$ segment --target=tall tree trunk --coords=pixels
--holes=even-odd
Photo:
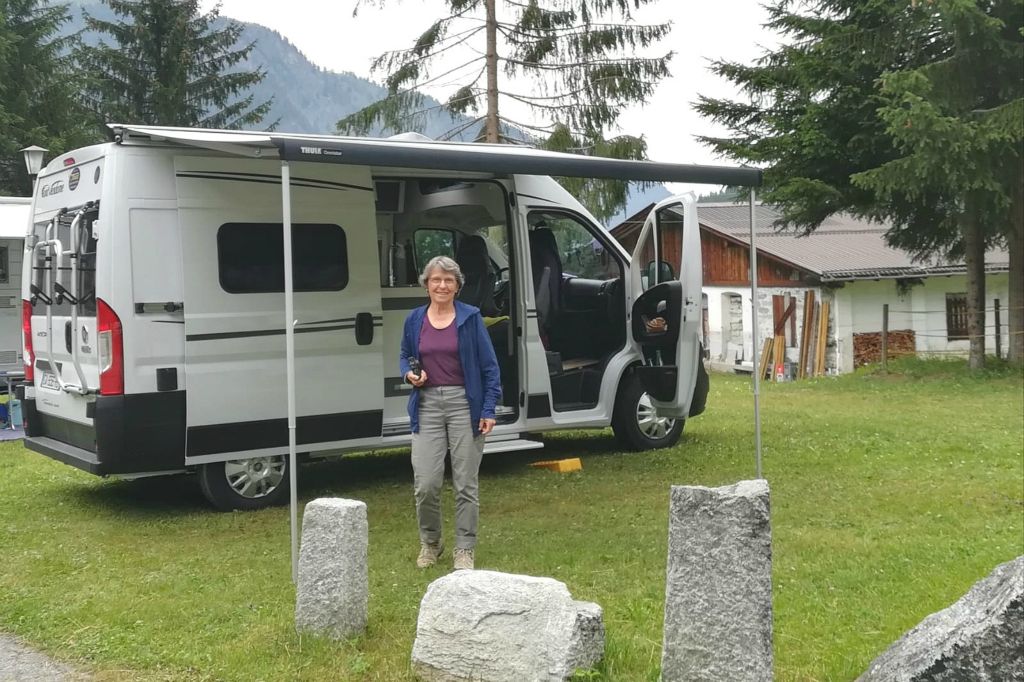
[[[1013,189],[1007,238],[1009,254],[1009,340],[1008,357],[1011,363],[1024,366],[1024,174],[1016,179]]]
[[[985,274],[984,270],[985,242],[981,223],[978,212],[973,206],[973,202],[968,202],[961,220],[961,227],[965,251],[967,293],[969,350],[969,367],[973,370],[984,369],[985,361]]]
[[[497,33],[496,0],[485,0],[486,24],[486,51],[485,62],[487,90],[487,101],[484,130],[484,141],[490,143],[496,143],[500,142],[499,133],[497,66]]]

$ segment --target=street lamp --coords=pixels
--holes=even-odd
[[[44,155],[48,150],[39,146],[33,145],[20,150],[23,156],[27,171],[34,187],[36,178],[42,168]]]

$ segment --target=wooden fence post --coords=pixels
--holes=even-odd
[[[883,317],[882,324],[881,347],[881,360],[883,373],[887,373],[888,338],[889,308],[888,304],[883,304]]]
[[[1001,328],[1000,311],[1000,303],[999,299],[994,299],[995,340],[995,349],[996,357],[1001,359],[1002,357]]]

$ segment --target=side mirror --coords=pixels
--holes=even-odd
[[[658,262],[657,277],[657,282],[660,283],[673,280],[676,278],[671,264],[665,261]],[[652,259],[647,265],[644,273],[649,283],[653,284],[655,280],[655,263]]]

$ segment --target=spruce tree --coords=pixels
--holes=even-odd
[[[630,159],[646,158],[646,144],[641,136],[617,134],[617,122],[622,108],[649,99],[657,83],[668,74],[672,52],[653,53],[657,43],[669,33],[670,24],[639,25],[633,22],[631,10],[656,1],[649,0],[444,0],[450,14],[433,22],[409,48],[383,54],[374,62],[373,70],[386,73],[387,97],[339,121],[339,131],[360,135],[380,126],[386,131],[418,130],[423,126],[426,112],[422,88],[444,80],[454,84],[442,108],[453,116],[472,115],[469,122],[452,128],[450,136],[479,124],[478,142],[535,142],[547,149]],[[610,217],[625,203],[628,186],[622,182],[562,180],[600,219]],[[472,56],[454,68],[437,73],[431,68],[438,58],[468,50]],[[514,120],[507,111],[514,102],[530,114],[530,121]]]
[[[94,109],[101,120],[160,125],[235,129],[259,125],[273,102],[254,103],[254,96],[245,93],[265,76],[263,71],[232,71],[252,51],[254,44],[238,45],[243,26],[231,20],[219,26],[219,5],[206,14],[200,13],[198,0],[103,0],[122,21],[103,21],[86,14],[86,28],[102,35],[99,45],[82,50],[83,61],[92,72],[89,89]]]
[[[939,59],[917,68],[884,73],[880,81],[881,106],[877,112],[895,143],[899,157],[853,177],[853,184],[870,189],[884,202],[904,196],[920,203],[937,194],[952,200],[947,215],[957,224],[956,234],[967,266],[968,330],[971,368],[984,366],[986,324],[984,263],[986,246],[995,236],[1004,238],[1010,254],[1010,359],[1018,363],[1024,358],[1020,306],[1024,306],[1021,253],[1024,243],[1021,227],[1024,144],[1024,4],[1017,0],[997,0],[981,3],[970,0],[937,0],[928,7],[934,33],[949,39],[953,47]],[[913,245],[913,234],[902,238]]]
[[[76,40],[75,36],[61,35],[63,26],[69,19],[67,4],[52,5],[44,0],[0,0],[0,194],[28,196],[32,189],[19,150],[27,146],[38,145],[47,148],[52,156],[102,138],[99,132],[93,127],[79,96],[80,83],[69,56]]]
[[[968,232],[963,195],[956,182],[924,182],[921,177],[981,151],[944,155],[938,145],[930,151],[937,154],[930,167],[923,165],[906,135],[907,116],[894,118],[891,109],[901,96],[894,89],[907,80],[894,74],[916,74],[914,82],[952,62],[967,66],[961,48],[966,36],[942,19],[945,1],[827,0],[798,4],[785,0],[773,0],[768,27],[783,35],[783,45],[750,65],[716,61],[712,70],[736,84],[747,97],[742,101],[701,97],[696,108],[732,131],[728,137],[707,137],[702,139],[728,158],[765,166],[765,185],[760,194],[762,200],[781,206],[783,224],[809,233],[835,212],[847,212],[863,218],[888,221],[893,225],[886,238],[919,257],[965,258],[974,268],[969,302],[974,316],[982,315],[984,277],[978,277],[979,253],[1003,240],[1006,219],[972,218],[974,228]],[[990,78],[1014,81],[1011,67],[981,67],[983,60],[971,58],[971,65],[950,88],[961,88]],[[1020,0],[963,1],[962,8],[973,7],[990,18],[1000,5],[1021,7]],[[962,178],[973,173],[980,184],[987,182],[975,156],[969,165],[957,171]],[[901,162],[901,171],[883,176],[870,172]],[[1019,26],[1010,19],[1006,33],[1020,40]],[[1007,208],[1006,200],[988,196],[983,203]],[[973,350],[972,364],[982,363],[981,345]],[[1011,290],[1011,307],[1024,305]],[[998,191],[1007,196],[1012,183]]]

